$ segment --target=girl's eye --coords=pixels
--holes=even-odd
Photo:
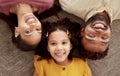
[[[66,42],[62,42],[63,45],[66,45],[68,43]]]

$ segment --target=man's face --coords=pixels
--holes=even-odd
[[[92,52],[103,52],[108,48],[111,35],[111,32],[110,25],[107,24],[104,19],[101,18],[105,18],[103,17],[102,17],[99,19],[97,19],[93,21],[88,23],[86,27],[82,29],[84,30],[81,31],[82,41],[82,43],[85,49],[86,49]]]

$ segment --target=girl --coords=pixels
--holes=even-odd
[[[44,26],[45,27],[44,30],[48,30],[43,32],[47,34],[46,35],[45,39],[42,40],[41,43],[39,52],[36,53],[39,55],[35,55],[35,61],[34,63],[35,67],[35,71],[33,76],[91,76],[91,72],[87,63],[86,59],[74,58],[72,58],[72,53],[74,49],[74,45],[72,35],[73,37],[72,32],[68,31],[70,30],[70,26],[69,24],[73,25],[71,24],[73,23],[66,24],[67,22],[64,18],[63,20],[52,23],[45,23]]]

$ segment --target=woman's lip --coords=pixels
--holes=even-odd
[[[34,16],[32,15],[28,15],[26,18],[25,22],[28,23],[35,22],[36,20]]]

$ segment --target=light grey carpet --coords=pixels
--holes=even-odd
[[[112,38],[110,44],[110,48],[107,56],[103,59],[95,61],[89,61],[90,66],[93,73],[93,76],[120,76],[120,20],[113,21],[113,24],[111,25],[112,27]]]
[[[0,76],[32,76],[33,70],[34,70],[33,65],[33,54],[35,53],[31,52],[25,52],[21,51],[15,47],[12,43],[11,38],[11,32],[8,26],[5,22],[6,21],[4,21],[0,19]]]
[[[11,32],[8,26],[5,22],[6,21],[0,20],[0,76],[32,76],[34,70],[33,63],[33,54],[35,53],[31,52],[25,52],[21,51],[14,46],[11,41]],[[93,74],[93,76],[120,76],[120,51],[119,53],[120,45],[120,20],[116,20],[116,22],[115,20],[111,26],[112,26],[112,37],[110,45],[110,49],[107,56],[103,59],[94,61],[90,60],[89,59],[89,64]],[[74,21],[80,22],[79,21],[79,19],[70,15],[65,13],[66,12],[61,12],[63,13],[58,14],[62,17],[66,16],[70,18]],[[47,18],[52,21],[53,21],[57,19],[56,17],[51,17],[53,18]]]

